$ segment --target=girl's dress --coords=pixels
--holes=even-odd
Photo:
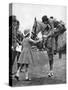
[[[48,63],[48,58],[46,54],[46,53],[34,50],[32,50],[29,38],[25,38],[24,40],[23,38],[22,47],[23,45],[23,50],[22,50],[19,58],[18,63],[23,64],[28,64],[32,67],[41,66],[43,66]]]
[[[33,61],[32,50],[31,51],[31,46],[29,42],[29,38],[24,38],[22,44],[23,50],[22,50],[19,58],[18,63],[23,64],[27,64],[32,65]]]

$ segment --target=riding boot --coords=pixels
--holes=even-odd
[[[54,69],[53,68],[53,60],[50,60],[49,62],[50,66],[50,70]]]

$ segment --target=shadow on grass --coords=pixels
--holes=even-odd
[[[54,84],[62,84],[66,83],[66,81],[58,80],[55,78],[45,77],[41,77],[43,78],[34,78],[30,81],[21,80],[19,81],[13,80],[13,84],[14,88],[16,86],[30,86],[37,85],[41,85]]]

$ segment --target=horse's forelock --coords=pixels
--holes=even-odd
[[[37,33],[44,30],[46,27],[47,26],[43,23],[39,21],[37,21],[37,31],[38,29]]]

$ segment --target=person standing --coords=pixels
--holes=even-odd
[[[28,73],[29,75],[29,71],[28,70],[30,65],[33,65],[33,59],[31,47],[30,41],[31,42],[35,44],[39,42],[41,40],[38,40],[36,41],[30,38],[30,34],[29,30],[25,30],[24,33],[24,38],[22,42],[22,47],[23,47],[19,58],[18,63],[20,64],[19,69],[18,69],[16,74],[15,77],[18,81],[19,80],[19,76],[20,76],[21,69],[25,67],[25,78],[26,80],[30,80]]]
[[[43,44],[47,46],[45,46],[47,49],[47,51],[49,59],[50,72],[49,72],[48,76],[51,76],[49,77],[53,76],[53,53],[54,49],[53,51],[53,44],[54,46],[53,40],[54,28],[52,22],[50,22],[48,17],[45,15],[42,17],[42,21],[46,26],[47,24],[47,26],[44,31],[42,36],[44,40],[45,43]],[[46,39],[46,40],[45,41],[45,39]]]

